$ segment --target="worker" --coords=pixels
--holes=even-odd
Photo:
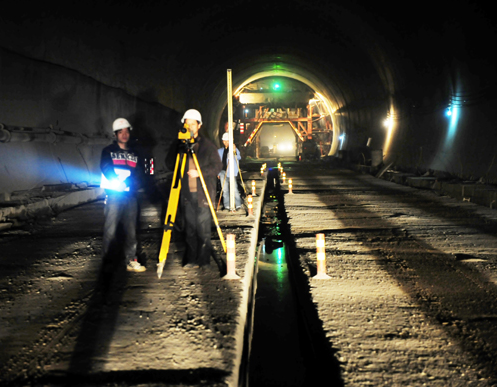
[[[115,242],[118,224],[122,223],[124,234],[124,250],[125,262],[127,271],[142,272],[147,269],[137,261],[137,245],[136,230],[138,207],[137,192],[141,185],[144,171],[143,162],[136,150],[130,146],[130,140],[132,127],[126,119],[118,118],[113,123],[112,127],[116,141],[102,150],[100,167],[102,172],[101,185],[107,194],[104,212],[105,218],[103,236],[103,250],[104,268],[108,266],[111,259],[109,255],[111,244]]]
[[[180,201],[181,213],[184,218],[184,224],[186,249],[183,261],[185,269],[205,267],[210,265],[210,257],[212,248],[211,235],[212,216],[206,194],[210,196],[211,204],[215,198],[216,192],[217,176],[221,169],[222,164],[215,145],[208,139],[199,133],[202,126],[202,118],[200,112],[194,109],[189,109],[184,114],[181,122],[187,125],[194,143],[186,142],[192,149],[197,158],[200,169],[198,172],[191,154],[185,145],[185,141],[178,139],[172,146],[167,155],[166,166],[173,171],[177,154],[187,152],[188,154],[185,170],[181,183]],[[204,191],[200,178],[200,172],[203,176],[208,192]]]
[[[229,210],[230,208],[230,186],[229,182],[230,176],[230,172],[231,168],[228,168],[228,163],[229,159],[228,155],[229,149],[229,133],[224,133],[222,137],[223,147],[218,149],[219,155],[222,161],[222,169],[218,176],[219,177],[222,189],[223,201],[224,209]],[[238,165],[238,161],[241,160],[241,156],[240,152],[237,147],[233,144],[234,155],[233,159],[234,165],[234,170],[235,182],[238,175],[239,170]],[[235,209],[237,210],[241,209],[242,200],[238,188],[237,184],[235,184],[234,192],[235,200]]]

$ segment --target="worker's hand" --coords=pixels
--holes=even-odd
[[[118,191],[123,192],[126,190],[127,186],[125,182],[123,181],[121,182],[119,182],[118,187]]]
[[[189,177],[191,178],[195,178],[199,177],[199,174],[197,170],[196,169],[192,169],[187,172]]]
[[[125,188],[135,189],[134,188],[133,186],[132,188],[133,182],[133,181],[131,177],[127,177],[124,181],[123,183],[125,184]]]

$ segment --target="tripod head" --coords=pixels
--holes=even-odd
[[[181,142],[183,146],[180,146],[186,150],[191,150],[193,145],[195,142],[195,137],[194,139],[193,134],[189,129],[189,125],[185,123],[183,127],[179,130],[178,134],[178,138]]]

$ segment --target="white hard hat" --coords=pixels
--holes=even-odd
[[[222,141],[229,141],[229,133],[224,133],[222,137]]]
[[[185,112],[181,122],[184,123],[186,119],[192,119],[197,121],[201,124],[202,124],[202,120],[201,115],[199,111],[195,109],[190,109]]]
[[[129,128],[129,130],[132,130],[132,128],[130,124],[126,119],[122,118],[117,118],[113,123],[113,131],[115,132],[125,128]]]

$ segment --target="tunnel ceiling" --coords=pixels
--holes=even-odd
[[[421,98],[447,68],[457,63],[470,74],[485,74],[484,81],[491,84],[495,83],[494,61],[489,58],[487,46],[489,41],[495,41],[495,23],[490,18],[491,13],[481,5],[466,0],[435,8],[433,2],[421,1],[400,7],[392,7],[390,2],[305,0],[273,1],[239,1],[208,3],[188,0],[171,3],[153,0],[138,1],[90,1],[75,11],[72,4],[56,5],[42,3],[25,7],[21,4],[13,5],[21,8],[1,17],[8,32],[0,40],[2,46],[30,56],[67,65],[100,80],[117,70],[122,79],[112,86],[121,87],[123,83],[132,93],[177,109],[185,108],[177,103],[181,100],[185,105],[200,105],[225,86],[225,69],[233,69],[235,87],[255,74],[268,75],[277,68],[287,75],[308,80],[307,86],[325,91],[337,110],[347,103],[349,108],[403,93],[414,99]],[[71,55],[64,55],[64,49],[70,49],[65,37],[76,37],[77,46]],[[87,47],[102,55],[98,58],[85,56]],[[55,60],[53,50],[61,50],[62,59]],[[128,85],[133,76],[137,79],[135,87]]]
[[[233,67],[246,67],[270,60],[298,60],[310,67],[309,72],[324,73],[349,74],[349,79],[359,74],[366,79],[372,75],[365,73],[368,69],[360,59],[386,64],[407,58],[417,71],[435,71],[440,64],[450,58],[468,58],[484,66],[488,59],[487,50],[488,40],[495,37],[494,23],[483,6],[470,1],[454,2],[444,7],[433,7],[432,2],[420,1],[404,7],[392,7],[390,2],[303,0],[273,1],[242,1],[203,3],[189,0],[171,3],[153,0],[138,1],[85,1],[85,6],[75,10],[71,4],[55,6],[45,2],[27,7],[21,4],[13,5],[21,8],[2,16],[2,20],[18,26],[23,22],[23,30],[36,31],[38,37],[56,33],[79,34],[83,32],[94,45],[105,44],[101,36],[111,36],[129,52],[130,60],[135,57],[174,62],[185,71],[204,71],[210,69]]]
[[[343,150],[352,150],[372,141],[372,147],[383,150],[384,161],[397,156],[402,164],[421,163],[422,167],[478,175],[487,174],[494,162],[493,90],[497,81],[496,62],[492,44],[496,41],[496,22],[490,4],[466,0],[441,5],[427,0],[393,5],[389,2],[357,0],[315,0],[202,2],[184,0],[179,2],[112,0],[89,0],[76,6],[73,2],[9,3],[8,12],[1,13],[0,56],[0,84],[5,102],[0,123],[28,127],[60,126],[64,130],[91,135],[105,133],[110,118],[116,114],[128,115],[142,131],[147,143],[157,146],[175,137],[181,113],[188,108],[197,108],[202,112],[206,130],[212,139],[217,140],[227,102],[226,69],[233,69],[233,90],[269,77],[285,77],[321,94],[329,101],[333,132],[331,156],[345,137]],[[471,115],[462,116],[457,133],[440,113],[455,94],[455,84],[463,97],[473,97]],[[390,113],[399,120],[396,129],[382,125]],[[474,141],[479,130],[479,143]]]

